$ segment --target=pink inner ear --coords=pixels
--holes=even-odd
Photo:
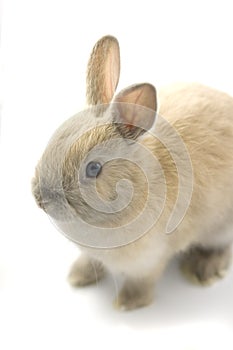
[[[134,127],[138,127],[142,128],[146,130],[150,129],[154,122],[155,118],[155,112],[157,107],[156,94],[156,90],[152,85],[148,84],[141,84],[132,86],[120,92],[116,97],[114,102],[120,103],[117,107],[120,113],[120,121],[128,128],[132,130]]]
[[[131,86],[122,91],[116,96],[115,101],[115,102],[119,102],[130,103],[137,105],[140,105],[153,110],[156,111],[157,107],[156,95],[156,91],[153,85],[144,83],[146,84],[140,84]]]
[[[105,69],[105,89],[104,93],[105,97],[105,103],[109,103],[112,99],[113,97],[118,84],[120,71],[120,62],[119,47],[117,43],[110,48],[106,62]]]
[[[111,102],[115,92],[118,83],[120,71],[120,56],[119,45],[117,39],[111,36],[107,35],[99,40],[96,44],[93,49],[88,63],[87,72],[87,76],[86,80],[87,84],[87,93],[86,91],[87,103],[90,105],[107,104]]]

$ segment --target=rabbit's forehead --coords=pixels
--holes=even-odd
[[[111,144],[111,140],[116,140],[117,135],[115,127],[111,124],[106,124],[97,123],[93,124],[89,124],[89,128],[84,128],[82,133],[78,133],[80,134],[73,138],[69,137],[66,141],[67,143],[64,149],[65,157],[65,163],[69,162],[73,160],[76,165],[82,162],[91,158],[97,158],[103,153],[110,152]]]
[[[71,142],[77,140],[78,138],[83,136],[87,131],[91,130],[97,126],[105,123],[105,118],[96,118],[95,115],[94,110],[93,112],[92,109],[87,111],[81,112],[70,118],[61,125],[56,132],[54,136],[58,138],[62,138],[64,140],[66,139]]]
[[[113,127],[110,123],[105,122],[104,118],[100,117],[97,118],[94,113],[80,113],[69,119],[59,127],[52,137],[43,155],[40,163],[38,167],[39,176],[43,181],[44,187],[48,188],[50,187],[57,188],[61,187],[62,175],[64,168],[70,169],[70,171],[79,165],[82,160],[86,158],[92,148],[110,138],[112,133]]]
[[[65,163],[72,161],[76,164],[82,161],[91,151],[96,145],[104,145],[105,142],[112,138],[116,137],[116,130],[114,125],[106,116],[96,117],[95,110],[91,109],[80,113],[69,119],[59,127],[51,139],[45,152],[44,159],[48,158],[46,162],[52,164],[58,168],[63,167]]]
[[[96,117],[94,111],[91,109],[87,111],[81,112],[64,122],[56,131],[52,137],[48,145],[47,150],[51,151],[52,150],[54,154],[63,152],[67,152],[73,144],[83,142],[83,149],[88,142],[88,139],[98,138],[98,131],[103,134],[103,128],[107,129],[107,126],[111,124],[103,117]]]

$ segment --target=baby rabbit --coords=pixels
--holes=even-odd
[[[179,253],[183,253],[182,267],[194,280],[207,284],[222,276],[230,264],[233,229],[233,98],[222,92],[197,84],[181,84],[172,86],[157,93],[154,87],[147,83],[131,86],[115,95],[120,71],[120,58],[118,42],[113,36],[105,36],[96,43],[89,61],[87,73],[87,102],[90,108],[69,119],[54,134],[37,166],[32,184],[32,190],[37,203],[52,219],[68,238],[76,242],[82,251],[81,257],[74,263],[69,276],[70,283],[75,286],[82,286],[94,283],[103,277],[106,269],[112,273],[124,276],[124,283],[114,303],[118,308],[128,310],[148,305],[153,301],[154,286],[170,259]]]

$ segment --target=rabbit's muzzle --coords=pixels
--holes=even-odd
[[[75,213],[73,209],[68,202],[64,193],[63,189],[52,188],[41,186],[40,183],[33,180],[32,185],[32,191],[36,202],[38,206],[46,212],[50,217],[54,219],[63,221],[68,220],[74,217]]]

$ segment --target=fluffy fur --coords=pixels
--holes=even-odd
[[[166,195],[164,208],[159,218],[146,234],[131,243],[112,249],[99,249],[82,246],[83,256],[73,265],[69,278],[72,285],[85,285],[94,282],[103,276],[105,267],[113,273],[125,275],[125,282],[115,302],[116,307],[128,310],[147,305],[153,300],[153,292],[154,286],[170,259],[176,254],[185,252],[183,263],[184,270],[193,276],[200,282],[205,284],[222,275],[230,263],[230,248],[233,238],[233,98],[226,94],[199,84],[180,84],[172,86],[158,92],[159,114],[163,116],[182,139],[189,153],[193,170],[193,187],[191,200],[185,216],[180,224],[171,235],[166,234],[167,223],[175,204],[179,188],[179,181],[177,167],[167,147],[153,135],[153,131],[169,140],[169,148],[175,150],[182,161],[177,141],[159,119],[149,131],[142,135],[131,128],[125,129],[130,137],[157,158],[161,168],[157,164],[149,161],[134,144],[125,144],[125,136],[119,128],[111,113],[111,106],[98,107],[98,103],[111,103],[119,77],[119,47],[116,39],[109,36],[101,39],[94,48],[88,65],[87,86],[87,96],[89,104],[97,104],[96,109],[87,110],[65,122],[53,136],[38,165],[33,183],[33,193],[38,204],[42,208],[51,216],[61,221],[70,217],[80,217],[92,225],[109,228],[122,225],[136,217],[143,209],[148,197],[148,189],[143,172],[138,167],[126,160],[117,157],[127,145],[126,152],[129,158],[137,160],[143,167],[153,186],[152,198],[148,212],[148,217],[160,208],[163,195],[163,186],[166,185]],[[82,163],[94,147],[99,145],[102,147],[100,153],[106,148],[108,152],[114,154],[115,160],[106,164],[96,182],[97,192],[102,199],[111,202],[117,199],[116,185],[123,178],[133,184],[134,192],[131,203],[123,212],[111,213],[100,213],[86,203],[80,191],[78,173]],[[155,91],[149,84],[142,84],[126,90],[117,95],[113,101],[133,103],[156,109],[157,105]],[[92,195],[90,183],[85,179],[81,180],[87,198],[91,199]],[[185,179],[190,175],[184,167],[180,175]],[[122,237],[132,234],[125,229]],[[129,121],[128,110],[124,118]],[[65,194],[66,202],[62,197],[61,193]],[[112,145],[110,140],[117,140]],[[165,175],[161,177],[161,169]]]

